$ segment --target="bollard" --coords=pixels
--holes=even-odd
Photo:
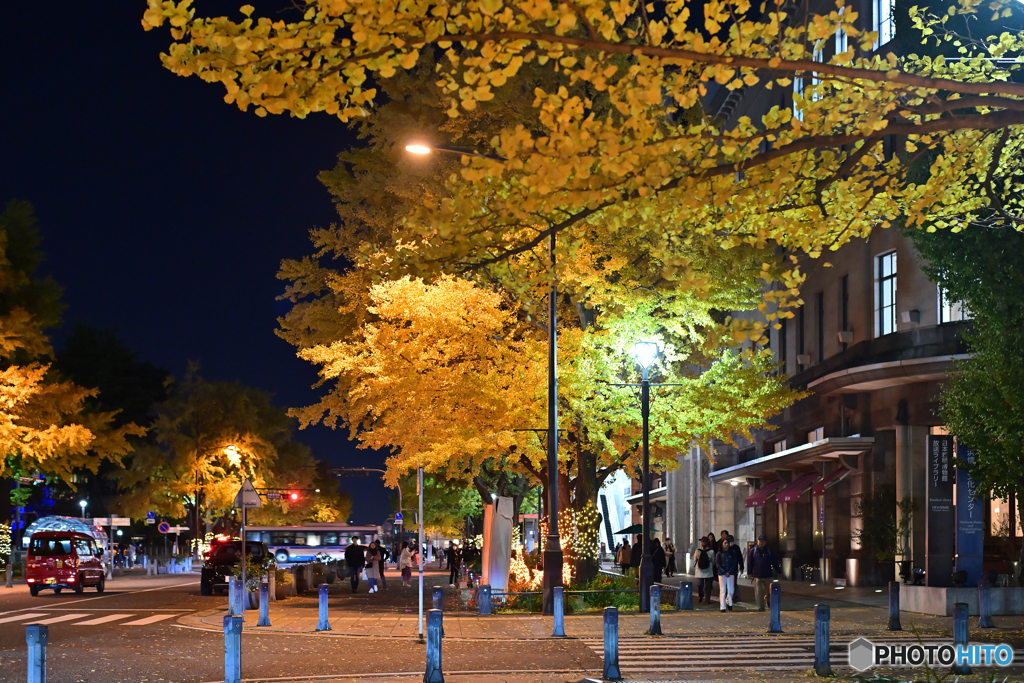
[[[814,666],[815,674],[824,677],[832,677],[833,673],[830,663],[830,607],[826,605],[817,605],[814,612],[815,620],[815,645]]]
[[[225,683],[241,683],[241,636],[243,624],[243,616],[225,616],[223,624],[225,639]]]
[[[9,562],[6,567],[6,580],[5,584],[7,588],[13,588],[13,567]]]
[[[622,676],[619,668],[618,653],[618,610],[614,607],[605,607],[604,612],[604,656],[603,679],[608,680],[621,680]]]
[[[954,646],[964,646],[966,655],[966,648],[969,639],[968,626],[969,605],[966,603],[955,603],[953,607],[953,615],[954,619],[953,632]],[[952,673],[956,675],[970,675],[972,672],[971,668],[967,663],[961,664],[955,659],[952,668]],[[959,651],[956,658],[959,659]]]
[[[330,631],[331,627],[328,620],[328,584],[324,583],[319,585],[319,622],[315,631]]]
[[[890,581],[888,585],[889,589],[889,612],[888,631],[901,631],[900,612],[900,585],[898,581]]]
[[[267,627],[271,626],[269,619],[269,584],[266,582],[261,582],[259,592],[260,603],[259,606],[259,618],[257,626],[262,627]]]
[[[269,601],[276,601],[276,571],[272,569],[268,572],[267,577],[269,585]]]
[[[492,613],[491,590],[491,586],[484,584],[479,587],[478,600],[479,614],[484,615],[489,615]]]
[[[692,582],[681,582],[679,589],[677,592],[677,602],[676,606],[677,610],[693,610],[692,595]]]
[[[553,604],[553,637],[565,637],[564,626],[564,600],[563,587],[554,587]]]
[[[443,612],[443,587],[434,585],[432,598],[433,602],[433,609],[435,609]],[[444,636],[443,622],[442,620],[441,632],[441,636]]]
[[[235,585],[236,593],[235,599],[236,609],[236,614],[240,616],[243,615],[247,608],[246,602],[248,597],[244,589],[244,585],[240,579],[236,579]]]
[[[769,633],[782,633],[780,613],[780,587],[778,583],[772,583],[770,587],[770,622]]]
[[[978,586],[979,618],[978,628],[995,628],[991,614],[991,599],[990,584],[987,579],[979,579]]]
[[[26,627],[26,641],[28,645],[28,658],[27,683],[46,683],[46,650],[48,639],[48,626],[44,625],[33,624]]]
[[[423,679],[424,683],[444,683],[441,658],[443,622],[443,612],[439,609],[432,609],[428,611],[427,622],[427,639],[426,670]]]
[[[660,586],[653,584],[650,588],[650,623],[648,635],[657,636],[663,635],[660,624]]]
[[[237,594],[236,585],[238,581],[234,576],[228,577],[228,616],[237,616],[239,613],[236,602],[237,598]]]

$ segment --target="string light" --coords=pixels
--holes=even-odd
[[[11,533],[9,525],[7,523],[3,523],[0,527],[0,563],[1,561],[5,566],[9,560],[11,552]]]

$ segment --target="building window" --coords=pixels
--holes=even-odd
[[[835,35],[835,54],[837,55],[845,53],[849,46],[849,38],[844,29],[840,28]],[[840,9],[840,17],[844,13],[846,8],[844,7]]]
[[[849,276],[848,274],[841,277],[840,290],[840,331],[848,331],[849,317]],[[840,344],[842,350],[846,350],[848,345],[845,341]]]
[[[895,22],[893,11],[892,0],[872,0],[872,9],[873,21],[872,30],[878,34],[878,40],[875,46],[876,49],[880,46],[890,42],[895,36]]]
[[[787,450],[787,439],[783,439],[778,441],[773,444],[773,452],[778,453]]]
[[[805,344],[805,330],[806,306],[801,306],[798,313],[798,355],[806,355]]]
[[[811,86],[819,83],[819,79],[813,74],[796,75],[793,80],[793,91],[794,95],[793,108],[794,117],[803,121],[803,110],[802,106],[798,106],[796,98],[797,95],[803,96],[806,90]],[[812,54],[813,61],[818,62],[824,62],[823,42],[819,41],[814,47]],[[810,93],[810,101],[817,101],[821,98],[821,94],[815,90]]]
[[[1012,505],[1008,500],[998,498],[994,498],[989,501],[990,511],[990,526],[989,535],[993,537],[1008,537],[1011,531],[1010,516],[1011,509],[1014,513],[1014,520],[1013,529],[1015,537],[1024,537],[1024,529],[1021,528],[1019,510],[1016,505]]]
[[[971,313],[963,301],[951,301],[942,287],[938,287],[938,303],[939,323],[945,323],[972,319],[973,317]]]
[[[816,359],[819,363],[824,359],[825,355],[824,317],[824,292],[819,292],[817,296],[817,308],[816,312],[817,318],[817,348],[818,358]]]
[[[877,256],[876,263],[875,321],[875,336],[879,337],[896,332],[897,259],[896,251]]]
[[[788,372],[788,332],[788,318],[781,319],[781,326],[779,330],[779,353],[781,360],[781,368],[783,373]]]
[[[807,433],[807,443],[813,443],[823,440],[824,436],[823,427],[819,427]]]

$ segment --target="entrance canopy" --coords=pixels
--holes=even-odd
[[[821,477],[817,472],[805,474],[800,476],[778,493],[776,499],[778,503],[782,503],[797,502],[804,492],[808,490],[816,480]]]
[[[747,483],[745,478],[763,478],[777,471],[790,471],[804,469],[816,462],[828,462],[837,463],[842,455],[857,455],[870,451],[874,443],[874,437],[830,437],[818,441],[801,445],[711,472],[710,479],[716,483],[736,482],[740,484]]]
[[[767,483],[746,499],[745,504],[747,508],[764,506],[773,493],[779,489],[784,484],[780,481],[776,480]]]
[[[826,489],[838,483],[851,471],[846,468],[841,467],[834,470],[812,486],[812,495],[816,497],[823,496]]]

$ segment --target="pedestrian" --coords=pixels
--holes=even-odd
[[[735,553],[730,551],[731,547],[728,534],[721,542],[720,550],[716,556],[716,563],[718,568],[719,582],[720,611],[724,612],[733,610],[733,598],[735,591],[735,581],[738,570],[737,558]]]
[[[728,535],[728,541],[730,545],[729,551],[735,556],[738,568],[736,579],[744,572],[745,564],[744,554],[732,535]],[[733,602],[734,606],[738,601],[738,593],[733,593]]]
[[[411,568],[412,552],[410,551],[408,541],[403,541],[399,557],[398,563],[402,578],[403,587],[409,587],[411,583]]]
[[[748,574],[755,586],[755,601],[759,611],[765,611],[771,582],[774,577],[774,572],[782,573],[778,560],[768,543],[766,535],[760,534],[755,545],[748,551],[746,564]]]
[[[666,554],[659,539],[655,537],[652,541],[652,555],[653,583],[657,584],[662,582],[662,575],[667,563]]]
[[[380,540],[374,541],[375,548],[379,555],[379,560],[376,562],[382,589],[386,590],[386,583],[385,572],[388,555],[386,547],[382,545]]]
[[[705,601],[710,605],[713,578],[714,550],[710,548],[708,538],[700,538],[700,547],[694,552],[694,576],[696,577],[698,585],[698,604]]]
[[[641,564],[643,554],[642,537],[638,533],[634,544],[631,549],[631,555],[630,568],[636,568],[638,572]]]
[[[378,592],[379,588],[378,586],[380,578],[378,566],[381,558],[380,552],[376,545],[371,544],[367,549],[365,557],[365,571],[369,586],[369,593],[373,593]]]
[[[447,563],[450,570],[450,576],[449,581],[451,587],[454,587],[459,576],[459,569],[461,561],[461,556],[460,549],[451,542],[446,552],[447,558]]]
[[[717,554],[717,550],[719,547],[719,542],[712,531],[707,535],[708,547],[713,553]],[[713,561],[712,563],[713,580],[718,578],[717,566]]]
[[[666,576],[671,577],[677,573],[676,558],[675,559],[676,547],[669,537],[667,539],[664,547],[667,557]]]
[[[604,559],[605,559],[606,553],[607,548],[605,542],[601,542],[600,545],[599,563],[603,563]]]
[[[360,575],[365,564],[365,548],[359,544],[359,540],[357,536],[351,537],[349,546],[345,549],[345,559],[349,574],[350,581],[353,594],[357,591],[360,579]]]
[[[616,562],[620,566],[621,572],[624,576],[626,574],[631,562],[631,550],[628,538],[623,540],[623,542],[619,548],[616,558]]]

